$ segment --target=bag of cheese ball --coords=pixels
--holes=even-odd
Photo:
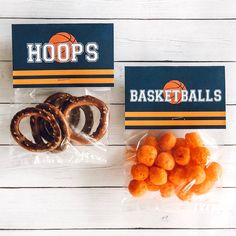
[[[113,24],[25,24],[12,26],[13,52],[13,81],[14,99],[7,120],[13,145],[10,153],[15,162],[34,164],[75,164],[83,162],[96,163],[106,163],[108,139],[110,91],[114,83],[113,35]]]
[[[128,208],[144,208],[170,210],[176,209],[176,203],[180,208],[199,207],[205,209],[221,202],[221,196],[218,188],[221,184],[222,168],[220,162],[222,154],[219,144],[223,145],[223,138],[226,127],[225,98],[225,71],[223,66],[168,66],[153,67],[125,67],[125,122],[127,145],[125,157],[127,182],[128,189],[124,203]]]

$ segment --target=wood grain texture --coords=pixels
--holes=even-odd
[[[234,0],[223,0],[225,1],[217,0],[180,0],[176,1],[168,0],[157,0],[153,1],[147,0],[138,0],[134,2],[127,0],[112,0],[108,1],[104,0],[82,0],[78,1],[74,0],[63,1],[65,0],[50,1],[44,0],[39,1],[35,0],[26,0],[22,1],[8,0],[2,5],[1,10],[0,17],[25,17],[36,18],[34,17],[43,18],[117,18],[121,19],[126,18],[132,19],[136,18],[149,19],[164,18],[162,19],[171,18],[192,18],[196,19],[209,18],[209,19],[216,18],[232,18],[236,17],[236,4]]]
[[[109,235],[116,236],[134,236],[132,235],[141,236],[155,236],[159,234],[163,236],[180,236],[178,235],[187,236],[189,235],[194,236],[198,236],[200,232],[201,236],[219,236],[222,232],[226,236],[234,235],[236,230],[232,229],[210,229],[206,230],[203,229],[199,232],[198,230],[192,229],[183,230],[181,229],[175,230],[177,229],[113,229],[115,230],[109,229],[105,229],[87,230],[79,229],[75,230],[70,230],[20,230],[22,231],[16,230],[0,231],[0,236],[18,236],[20,235],[29,236],[76,236],[80,235],[87,236],[111,236]]]
[[[169,60],[174,61],[236,61],[236,55],[235,51],[236,45],[236,21],[229,21],[225,20],[211,21],[207,20],[199,21],[190,20],[180,21],[173,21],[169,20],[161,21],[156,20],[152,21],[139,21],[141,20],[126,21],[112,20],[114,21],[90,20],[32,20],[7,19],[0,22],[1,29],[0,48],[0,60],[11,60],[11,24],[30,23],[83,23],[93,22],[97,23],[104,22],[109,22],[114,23],[115,41],[115,61],[165,61]]]
[[[236,0],[230,0],[150,0],[138,0],[134,2],[129,0],[66,0],[47,1],[43,0],[0,0],[1,5],[0,20],[1,35],[0,40],[0,172],[0,235],[7,236],[48,235],[66,235],[70,236],[79,235],[122,235],[171,235],[235,235],[236,217],[236,176],[235,172],[236,130],[235,120],[236,114],[236,96],[235,89],[236,65]],[[28,23],[84,23],[93,22],[97,23],[108,22],[114,23],[115,29],[115,58],[116,84],[111,97],[111,123],[109,139],[109,145],[104,156],[109,161],[105,164],[100,162],[99,166],[90,168],[79,166],[23,165],[22,158],[10,155],[12,142],[9,133],[9,123],[12,116],[21,105],[9,104],[14,101],[11,85],[11,24]],[[124,112],[124,65],[190,65],[226,65],[227,107],[227,130],[225,136],[226,146],[221,146],[221,161],[224,168],[222,183],[218,183],[223,189],[218,188],[212,192],[211,205],[207,199],[195,204],[176,205],[177,200],[173,199],[162,202],[157,198],[150,204],[153,210],[132,211],[130,208],[137,206],[134,202],[129,204],[126,188],[126,183],[123,164],[124,140],[123,116]],[[217,143],[223,144],[221,136],[218,131],[212,130],[208,132],[215,138]],[[43,96],[37,96],[36,101],[29,100],[26,95],[20,102],[26,103],[42,101]],[[155,206],[164,206],[158,211]],[[85,147],[75,147],[82,151]],[[73,89],[68,92],[77,93]]]
[[[145,210],[140,211],[133,208],[134,200],[130,201],[126,189],[120,189],[113,188],[109,189],[10,189],[0,189],[0,209],[1,213],[0,218],[0,228],[17,229],[36,229],[45,228],[49,229],[64,228],[125,228],[142,227],[169,228],[231,228],[235,227],[236,222],[235,213],[235,202],[225,200],[236,197],[236,189],[229,189],[215,190],[216,192],[211,196],[213,204],[209,206],[203,202],[189,203],[184,203],[176,199],[163,199],[156,197],[149,200],[150,206]],[[162,208],[165,201],[165,212]]]

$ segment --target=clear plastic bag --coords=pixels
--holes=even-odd
[[[127,183],[128,191],[123,204],[129,208],[141,208],[158,209],[170,211],[177,211],[182,208],[192,209],[196,207],[206,209],[217,206],[217,210],[222,206],[221,195],[218,191],[221,184],[222,167],[220,163],[222,147],[224,143],[224,135],[226,127],[225,96],[225,66],[196,66],[183,65],[179,66],[125,66],[125,127],[127,151],[125,156]]]
[[[198,209],[201,210],[209,210],[216,209],[220,210],[225,209],[221,196],[220,189],[222,185],[222,168],[220,164],[222,153],[221,147],[217,145],[215,137],[211,136],[214,132],[208,132],[205,130],[179,130],[132,130],[126,131],[127,137],[127,145],[125,157],[125,173],[128,190],[124,199],[123,204],[126,209],[135,210],[141,209],[158,210],[166,211],[170,212],[183,209],[188,210]],[[168,143],[168,136],[173,136],[177,141],[170,142],[169,147],[164,147],[163,143]],[[218,139],[224,140],[222,132],[216,131],[218,134]],[[194,141],[191,147],[191,137]],[[145,157],[148,152],[151,153]]]
[[[106,164],[106,156],[108,140],[110,88],[18,88],[14,90],[14,104],[10,106],[10,113],[6,121],[10,129],[11,143],[13,144],[9,150],[12,161],[18,164],[56,165],[74,165],[83,163],[96,164]]]
[[[113,24],[86,23],[70,24],[44,24],[12,24],[12,47],[14,103],[10,108],[12,113],[8,121],[12,138],[11,156],[15,161],[37,164],[74,164],[83,162],[96,163],[106,162],[107,141],[109,121],[109,114],[110,90],[114,85],[114,47]]]

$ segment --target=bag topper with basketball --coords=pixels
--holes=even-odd
[[[223,170],[218,160],[220,153],[217,143],[222,143],[223,132],[226,127],[225,96],[225,70],[223,66],[164,66],[156,67],[125,67],[125,123],[127,142],[126,158],[128,182],[128,191],[125,203],[135,202],[140,207],[163,208],[173,210],[173,199],[182,207],[186,204],[190,204],[203,206],[201,200],[219,203],[219,193],[215,187],[219,185],[219,180]]]
[[[106,162],[106,150],[109,120],[110,89],[114,84],[113,24],[25,24],[12,26],[13,54],[13,77],[14,101],[16,105],[11,106],[9,129],[15,145],[11,149],[11,155],[15,161],[26,163],[33,163],[74,164],[84,162]]]

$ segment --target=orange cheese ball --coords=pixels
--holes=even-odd
[[[169,151],[174,147],[176,143],[176,139],[175,135],[169,132],[164,134],[160,137],[159,142],[159,146],[162,151]]]
[[[161,188],[159,187],[161,186],[153,184],[148,177],[145,181],[147,185],[147,189],[150,191],[157,191]]]
[[[212,181],[216,181],[219,180],[220,176],[221,178],[222,172],[222,168],[220,164],[216,162],[213,162],[209,164],[210,165],[205,168],[206,175],[208,180]]]
[[[145,145],[141,146],[138,150],[137,154],[137,158],[138,162],[144,164],[149,167],[153,165],[155,160],[157,156],[157,149],[154,147],[150,145]]]
[[[191,148],[193,148],[203,146],[203,143],[201,138],[199,134],[195,132],[191,132],[193,133],[187,133],[185,136],[185,140],[187,145]]]
[[[189,182],[193,182],[195,184],[200,184],[205,181],[206,175],[204,170],[201,166],[195,165],[191,165],[187,167],[187,179]]]
[[[155,165],[156,165],[166,170],[172,170],[174,168],[175,164],[174,158],[173,157],[170,153],[166,152],[161,152],[157,157],[155,161]]]
[[[177,186],[180,185],[185,184],[187,180],[186,181],[186,176],[185,169],[182,167],[178,166],[176,167],[171,171],[170,172],[168,177],[170,182],[171,182],[175,185]]]
[[[154,136],[150,135],[146,137],[141,147],[136,152],[136,148],[131,148],[128,153],[133,156],[129,159],[133,159],[135,155],[138,163],[132,166],[131,173],[133,179],[129,184],[128,189],[131,194],[136,197],[142,196],[147,191],[160,191],[160,195],[164,198],[170,197],[175,193],[178,198],[184,201],[188,201],[192,199],[193,194],[199,195],[207,193],[213,187],[215,183],[222,175],[222,168],[220,164],[216,162],[212,162],[207,166],[209,160],[210,152],[204,145],[200,136],[197,132],[187,133],[184,138],[176,138],[174,134],[169,132],[162,135],[159,140]]]
[[[171,197],[175,192],[175,187],[173,183],[169,182],[168,182],[165,184],[160,186],[160,193],[163,198]]]
[[[176,138],[176,143],[174,148],[177,149],[175,148],[181,147],[185,147],[187,145],[185,139],[183,138]]]
[[[145,194],[148,189],[147,190],[147,185],[145,181],[131,180],[128,187],[130,193],[135,197],[139,197]]]
[[[176,189],[176,195],[180,200],[185,201],[190,201],[193,195],[193,191],[190,189],[186,187],[181,187],[180,189]]]
[[[161,185],[166,183],[167,181],[167,173],[164,169],[156,167],[154,167],[154,166],[150,168],[149,173],[149,177],[151,182],[156,185]]]
[[[191,162],[198,165],[206,165],[207,161],[208,161],[208,157],[210,154],[209,150],[205,147],[196,147],[192,149],[191,150]]]
[[[135,164],[137,165],[133,165],[131,169],[131,172],[133,179],[138,180],[146,180],[144,179],[148,178],[149,174],[149,169],[146,165],[142,164]]]
[[[194,185],[192,189],[194,193],[198,195],[205,194],[211,190],[215,183],[216,182],[206,179],[205,180],[203,183],[196,185]]]
[[[148,136],[145,138],[144,145],[149,145],[155,147],[157,150],[158,146],[158,142],[156,137],[154,136]]]
[[[190,149],[187,147],[179,146],[181,147],[179,147],[173,151],[173,155],[176,163],[180,165],[187,165],[189,163],[190,159]]]

